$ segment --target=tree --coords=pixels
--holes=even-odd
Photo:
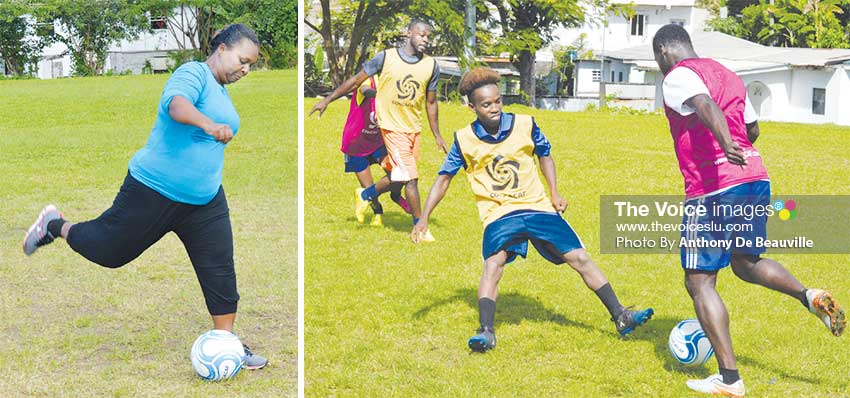
[[[845,48],[850,47],[844,9],[849,4],[848,0],[778,0],[772,5],[766,0],[762,0],[756,4],[747,5],[743,0],[736,5],[746,5],[741,11],[740,19],[733,16],[723,19],[716,19],[709,21],[709,25],[715,30],[767,45],[789,47],[832,48]]]
[[[535,66],[536,52],[553,41],[552,32],[559,27],[579,27],[585,20],[584,12],[578,0],[485,0],[497,11],[498,17],[497,21],[502,31],[502,48],[512,53],[512,58],[520,74],[520,89],[526,96],[525,100],[526,104],[533,106],[536,98]]]
[[[38,60],[38,55],[45,43],[33,34],[32,27],[25,15],[29,13],[28,7],[19,2],[5,2],[0,4],[0,57],[3,61],[6,75],[19,75],[27,73]]]
[[[432,24],[431,44],[428,52],[432,55],[446,55],[457,56],[461,65],[467,67],[475,62],[464,55],[464,15],[466,0],[366,0],[333,2],[329,0],[321,0],[321,21],[312,21],[308,10],[304,23],[322,37],[322,45],[329,68],[329,76],[334,85],[338,85],[351,75],[378,50],[400,45],[405,39],[407,24],[414,19],[421,19]],[[476,20],[484,21],[489,17],[482,1],[476,0],[475,3],[479,10]],[[490,43],[490,32],[478,31],[477,36],[484,47]]]
[[[297,26],[297,3],[293,0],[253,0],[245,2],[249,9],[237,20],[244,23],[254,29],[260,42],[260,52],[266,64],[273,68],[285,68],[294,67],[297,62],[297,39],[298,35]]]
[[[50,0],[39,4],[33,11],[37,19],[43,22],[54,22],[57,28],[43,33],[47,40],[65,44],[71,56],[74,74],[82,76],[102,74],[109,45],[121,40],[136,38],[141,31],[151,29],[146,12],[150,6],[139,0],[100,0],[95,4],[82,0]]]
[[[773,5],[760,4],[761,8],[775,16],[775,22],[762,29],[759,33],[759,39],[776,41],[780,46],[821,48],[836,47],[847,47],[846,36],[836,15],[844,13],[840,6],[844,0],[783,0]]]
[[[333,10],[329,0],[321,0],[321,23],[315,23],[305,16],[305,24],[319,34],[322,38],[322,45],[329,68],[329,76],[334,85],[339,85],[354,73],[355,69],[365,61],[369,55],[369,50],[376,41],[380,42],[386,40],[380,36],[399,25],[399,14],[410,6],[410,0],[387,1],[379,0],[363,0],[339,3],[334,5]]]
[[[172,0],[168,1],[157,1],[153,14],[165,16],[171,34],[181,48],[185,59],[204,60],[213,51],[209,46],[211,39],[216,32],[231,23],[242,23],[254,30],[260,42],[260,58],[257,65],[275,68],[283,68],[294,67],[297,61],[297,4],[295,0]],[[184,38],[188,38],[188,43],[184,42]]]

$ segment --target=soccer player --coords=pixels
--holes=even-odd
[[[364,190],[355,198],[355,213],[361,213],[371,201],[376,200],[378,194],[388,189],[388,182],[404,184],[405,193],[415,224],[421,215],[417,164],[419,152],[422,113],[421,109],[424,102],[430,128],[438,148],[446,154],[447,147],[440,133],[438,121],[438,106],[436,94],[439,70],[436,60],[424,54],[430,38],[431,26],[424,21],[414,20],[408,25],[407,40],[402,47],[381,51],[365,64],[362,70],[335,89],[331,94],[315,104],[310,113],[318,111],[321,116],[329,103],[343,95],[351,92],[370,76],[378,75],[378,88],[376,100],[377,118],[388,153],[382,164],[383,168],[391,173],[388,179]],[[427,231],[425,240],[434,240]]]
[[[157,118],[146,145],[138,151],[130,161],[128,173],[111,207],[96,219],[77,223],[68,222],[54,205],[46,206],[26,233],[23,242],[23,252],[30,256],[40,247],[61,236],[72,249],[90,261],[108,268],[118,268],[130,262],[169,232],[175,232],[185,246],[201,287],[214,329],[232,331],[239,298],[233,259],[233,240],[227,200],[221,183],[225,149],[239,129],[240,120],[225,86],[234,83],[246,75],[258,58],[259,42],[255,33],[243,24],[233,24],[222,29],[211,40],[212,53],[205,62],[189,62],[179,67],[166,83],[157,110]],[[246,348],[245,369],[263,368],[269,361]]]
[[[671,24],[660,28],[652,40],[655,59],[664,77],[662,89],[665,108],[681,172],[685,181],[686,206],[704,205],[708,209],[707,216],[684,216],[683,224],[749,224],[753,228],[747,232],[700,233],[683,230],[682,238],[733,239],[737,236],[751,240],[766,236],[766,215],[757,216],[748,221],[742,217],[713,215],[712,207],[719,205],[748,206],[770,206],[770,182],[760,154],[753,146],[759,135],[757,116],[749,102],[744,84],[736,74],[712,59],[698,57],[694,50],[688,33],[679,25]],[[744,384],[738,372],[731,342],[728,313],[715,287],[718,271],[730,264],[735,275],[745,281],[763,286],[793,297],[820,319],[835,336],[841,335],[845,326],[844,312],[828,292],[818,289],[807,289],[780,264],[762,256],[766,249],[755,247],[732,247],[731,250],[682,247],[681,262],[685,272],[685,285],[693,301],[697,316],[715,351],[720,372],[702,380],[689,380],[687,386],[699,392],[737,396],[745,395]]]
[[[495,347],[494,315],[499,283],[505,266],[519,255],[525,257],[529,240],[545,259],[555,264],[568,263],[582,278],[586,286],[595,292],[609,312],[620,335],[627,335],[653,315],[653,309],[634,311],[622,306],[603,273],[590,258],[573,229],[560,215],[567,206],[567,201],[558,193],[554,161],[550,155],[550,144],[529,115],[502,113],[502,99],[499,88],[500,74],[488,68],[476,68],[463,76],[459,85],[460,94],[468,97],[470,108],[477,114],[477,120],[456,132],[453,144],[428,195],[421,218],[411,233],[411,239],[417,244],[428,229],[429,216],[446,193],[454,175],[464,167],[477,203],[480,217],[485,225],[482,247],[484,264],[478,292],[480,330],[467,343],[472,350],[483,352]],[[535,154],[549,189],[548,197],[538,175],[538,168],[534,160]]]
[[[376,89],[374,77],[368,77],[352,95],[350,110],[343,131],[342,137],[341,150],[344,154],[345,166],[345,172],[354,172],[361,186],[356,192],[356,196],[360,196],[361,192],[367,188],[375,185],[369,168],[370,164],[379,164],[386,155],[386,150],[376,118],[375,111],[375,103]],[[380,201],[376,198],[370,202],[374,215],[370,225],[383,226],[382,219],[383,210]],[[409,206],[400,193],[401,187],[393,184],[390,196],[405,212],[410,213]],[[365,219],[365,207],[357,206],[356,218],[358,222],[363,223]],[[382,180],[384,184],[389,180]]]

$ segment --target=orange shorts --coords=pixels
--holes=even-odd
[[[382,167],[390,173],[390,180],[394,182],[404,182],[416,179],[418,178],[418,173],[417,164],[419,156],[420,133],[401,133],[388,130],[382,129],[382,135],[387,151],[387,155],[382,162]]]

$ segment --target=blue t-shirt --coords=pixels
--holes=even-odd
[[[472,124],[472,128],[477,137],[483,141],[493,143],[497,143],[503,141],[512,130],[514,114],[501,112],[499,133],[495,137],[489,134],[477,118]],[[455,175],[462,168],[466,168],[466,164],[455,140],[438,173],[439,174]],[[532,137],[535,147],[535,154],[539,157],[550,156],[551,145],[547,139],[540,130],[532,117]]]
[[[225,144],[218,142],[200,128],[174,121],[169,114],[169,106],[174,96],[181,96],[188,100],[203,114],[216,123],[229,124],[235,136],[240,124],[240,120],[225,87],[217,82],[208,65],[202,62],[189,62],[179,67],[167,81],[160,100],[156,121],[146,145],[136,152],[129,165],[130,174],[137,180],[175,202],[197,205],[207,204],[215,197],[221,185]]]

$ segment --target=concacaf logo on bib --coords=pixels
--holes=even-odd
[[[400,106],[413,106],[417,105],[412,101],[417,97],[417,92],[420,88],[420,83],[414,80],[413,74],[409,74],[401,80],[396,80],[396,87],[398,91],[398,100],[394,100],[393,103]]]
[[[517,161],[508,159],[501,155],[497,155],[493,159],[486,167],[486,172],[496,183],[491,185],[492,190],[496,191],[500,191],[504,190],[510,186],[510,189],[516,189],[519,184],[519,176],[518,178],[519,164]]]

